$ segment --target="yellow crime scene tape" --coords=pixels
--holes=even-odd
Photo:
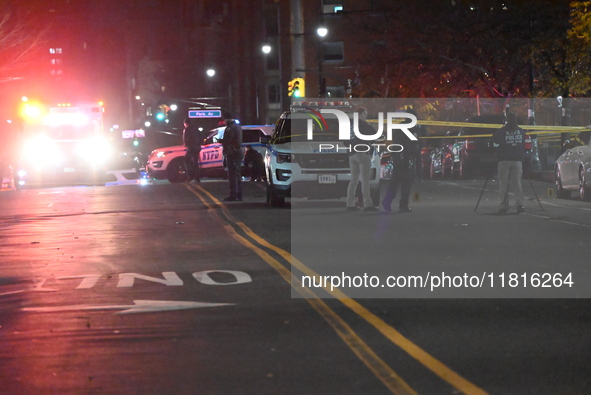
[[[532,130],[525,133],[529,135],[553,135],[565,133],[581,132],[586,131],[591,131],[591,128],[587,127],[567,126],[537,125],[519,125],[523,130]],[[476,128],[492,128],[497,129],[505,125],[499,124],[487,124],[481,123],[459,122],[440,121],[418,120],[417,124],[427,126],[467,127]],[[481,135],[459,136],[444,136],[440,135],[419,137],[422,139],[440,139],[445,138],[450,139],[471,137],[469,138],[490,137],[493,135],[491,134],[479,134]],[[370,123],[378,123],[380,120],[372,119],[367,121]],[[399,121],[403,121],[402,117]]]

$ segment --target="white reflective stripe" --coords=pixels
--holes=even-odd
[[[247,283],[252,282],[252,278],[246,273],[241,271],[221,270],[207,270],[209,271],[204,271],[193,273],[193,277],[199,282],[206,285],[233,285]],[[217,282],[209,276],[209,273],[225,273],[230,274],[234,276],[236,281],[232,282],[228,282],[220,283],[222,282]]]
[[[183,282],[178,275],[174,272],[162,272],[164,279],[154,278],[156,277],[147,276],[136,273],[123,273],[119,274],[119,281],[117,287],[133,287],[135,278],[153,282],[164,284],[168,286],[182,286]]]

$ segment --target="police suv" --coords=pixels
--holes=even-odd
[[[151,178],[162,180],[167,178],[171,183],[184,182],[187,178],[184,159],[186,151],[186,147],[182,145],[160,148],[158,148],[152,151],[146,163],[146,171]],[[202,149],[200,155],[200,160],[201,176],[214,176],[222,177],[226,175],[226,171],[225,167],[221,141],[226,127],[222,126],[211,130],[207,135],[202,144]],[[266,144],[270,137],[273,131],[273,125],[249,125],[242,127],[243,133],[243,147],[250,145],[260,153],[264,158],[266,151]]]
[[[348,124],[353,116],[350,106],[346,102],[342,103],[294,103],[289,111],[282,114],[277,122],[266,153],[265,162],[267,177],[267,203],[271,206],[283,205],[285,197],[304,197],[314,199],[346,197],[348,184],[351,178],[349,163],[350,149],[348,142],[340,139],[339,134],[340,127],[344,127],[336,115],[320,113],[323,109],[336,109],[342,111],[341,116],[346,114]],[[378,150],[373,149],[370,176],[370,187],[372,199],[375,206],[379,206],[380,192],[380,160]],[[357,147],[361,152],[365,147]]]

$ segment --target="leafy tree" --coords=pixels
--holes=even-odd
[[[472,0],[452,0],[446,1],[420,0],[387,7],[383,23],[376,23],[376,17],[358,18],[353,25],[370,34],[372,45],[360,55],[356,69],[357,83],[354,91],[360,96],[405,97],[494,97],[498,98],[548,96],[555,86],[570,84],[568,57],[581,52],[578,47],[570,49],[567,34],[569,17],[568,1],[541,0],[534,4],[530,1]],[[571,65],[581,60],[573,58]]]
[[[567,34],[567,44],[564,55],[565,70],[563,79],[558,81],[563,91],[575,95],[590,95],[591,86],[591,1],[575,1],[571,3],[570,22],[570,28]]]

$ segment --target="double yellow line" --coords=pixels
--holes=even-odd
[[[286,251],[269,243],[232,215],[226,206],[202,186],[186,183],[187,188],[199,198],[208,209],[219,209],[217,217],[221,224],[232,237],[244,246],[254,252],[278,272],[280,276],[303,296],[310,305],[323,317],[347,345],[357,356],[392,393],[402,395],[418,394],[406,382],[379,357],[359,335],[312,290],[302,286],[300,280],[293,275],[290,270],[267,252],[237,232],[234,226],[238,227],[245,235],[263,247],[274,252],[299,271],[312,277],[319,275]],[[340,301],[344,305],[375,328],[391,342],[399,347],[442,379],[460,391],[465,394],[483,395],[487,393],[455,372],[405,337],[399,332],[356,301],[348,297],[336,287],[333,291],[328,286],[323,289]]]

